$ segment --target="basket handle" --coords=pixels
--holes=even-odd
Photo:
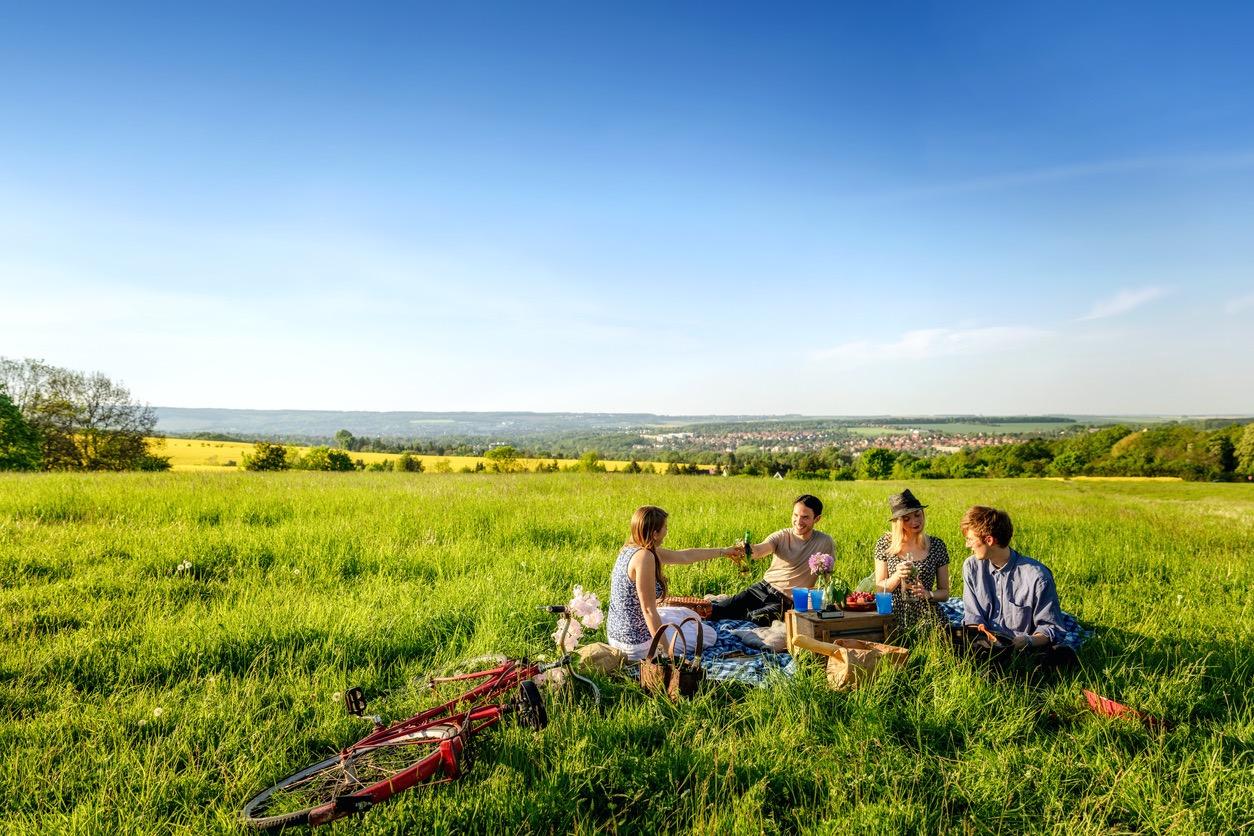
[[[689,616],[679,623],[677,630],[678,635],[683,636],[682,629],[686,623],[691,622],[695,624],[696,639],[695,646],[694,657],[699,663],[703,650],[703,627],[701,619]],[[686,637],[684,637],[684,653],[687,654],[688,648]],[[674,641],[672,638],[672,657],[674,654],[673,649]]]
[[[674,624],[668,623],[663,623],[654,634],[645,658],[649,660],[653,660],[657,654],[661,642],[665,634],[668,629],[675,629],[682,634]],[[673,651],[674,639],[672,638],[670,643],[671,647],[671,656],[673,657]]]

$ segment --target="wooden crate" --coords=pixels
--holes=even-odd
[[[785,615],[788,652],[794,652],[793,639],[800,634],[821,641],[830,641],[836,638],[858,639],[889,643],[894,634],[895,615],[880,615],[875,612],[863,612],[845,611],[843,617],[832,619],[820,619],[816,613],[810,611],[804,612],[789,610]]]

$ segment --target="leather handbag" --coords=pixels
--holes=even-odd
[[[672,700],[693,697],[706,674],[701,665],[701,655],[703,648],[703,629],[699,618],[685,618],[679,625],[664,624],[655,632],[645,659],[640,662],[640,683],[650,693],[663,694]],[[681,628],[690,621],[696,625],[696,639],[693,659],[687,659],[688,645]],[[674,630],[675,634],[671,639],[665,653],[660,652],[662,640],[668,630]],[[682,653],[676,654],[676,638],[683,640],[684,648]]]

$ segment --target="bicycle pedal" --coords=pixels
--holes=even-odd
[[[337,796],[334,802],[336,811],[341,813],[354,814],[361,814],[366,812],[373,806],[373,802],[369,799],[365,798],[361,798],[351,795]]]
[[[349,714],[357,716],[363,716],[366,710],[367,702],[362,689],[359,685],[347,690],[344,695],[344,701],[346,710]]]

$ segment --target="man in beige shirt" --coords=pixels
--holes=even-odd
[[[823,504],[816,496],[805,494],[793,501],[792,528],[782,529],[772,534],[763,542],[752,546],[753,558],[774,556],[762,580],[740,593],[724,600],[714,602],[709,620],[742,619],[765,625],[781,617],[783,612],[792,606],[791,588],[796,587],[812,587],[816,576],[810,569],[809,558],[818,553],[834,554],[835,548],[830,536],[814,529],[822,514]]]

